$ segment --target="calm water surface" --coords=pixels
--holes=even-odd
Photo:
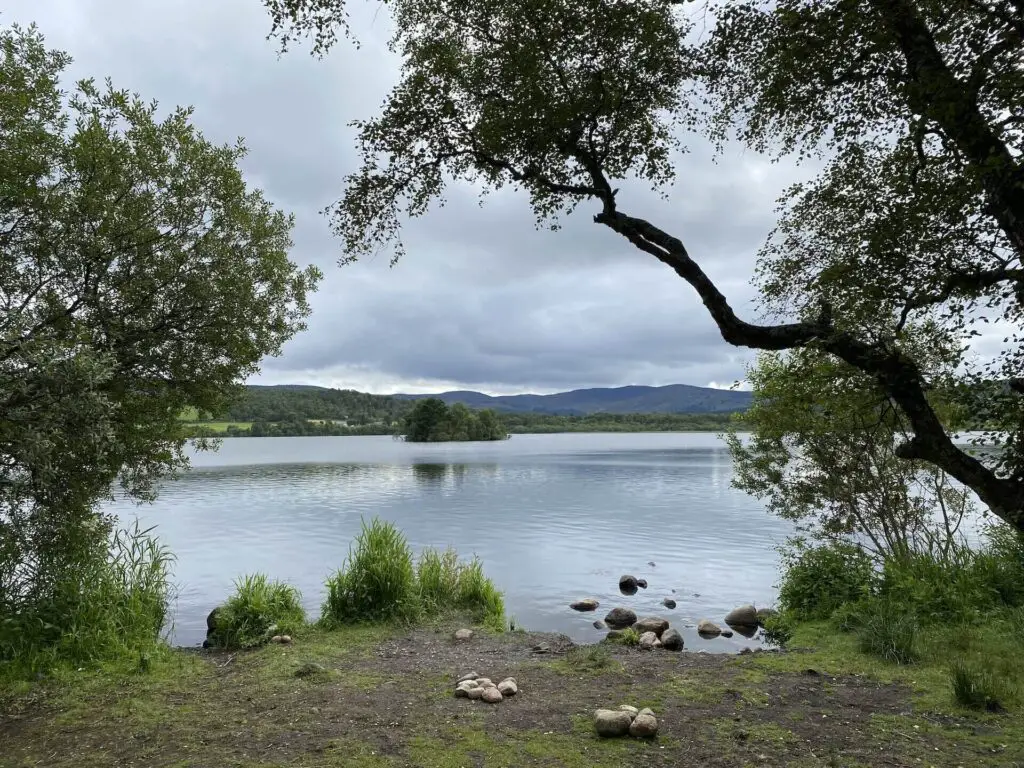
[[[594,641],[604,635],[590,625],[614,605],[624,605],[644,614],[664,615],[683,630],[688,647],[731,652],[756,640],[700,640],[691,625],[705,617],[718,621],[737,603],[769,604],[775,597],[777,559],[774,547],[786,537],[789,526],[767,515],[759,502],[730,487],[731,462],[723,443],[713,433],[520,435],[498,443],[405,444],[388,437],[283,438],[227,438],[218,452],[195,455],[192,470],[164,487],[157,503],[139,507],[125,500],[114,504],[114,512],[158,526],[157,532],[176,554],[175,579],[179,587],[172,634],[176,644],[193,645],[203,641],[206,613],[230,593],[235,577],[260,570],[298,586],[312,615],[318,615],[324,577],[340,566],[363,517],[393,521],[408,537],[413,548],[454,546],[462,555],[479,554],[487,572],[505,593],[507,612],[529,629],[564,632],[578,641]],[[618,594],[617,582],[623,572],[648,579],[649,589],[629,598]],[[577,614],[567,603],[590,595],[602,601],[597,614]],[[672,612],[660,605],[665,596],[678,601]]]

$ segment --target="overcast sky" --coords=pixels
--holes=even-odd
[[[590,386],[687,384],[726,386],[741,376],[750,354],[725,344],[690,286],[610,231],[593,223],[586,205],[557,233],[536,231],[525,195],[512,191],[491,197],[481,210],[471,187],[452,192],[448,206],[406,226],[407,258],[391,269],[386,256],[339,268],[340,245],[319,210],[341,195],[341,178],[356,166],[355,142],[348,121],[372,116],[398,75],[397,60],[384,48],[391,28],[386,9],[353,1],[354,26],[363,48],[341,44],[323,61],[298,48],[279,58],[275,42],[265,40],[271,22],[259,0],[7,0],[0,24],[38,22],[49,46],[65,50],[76,59],[67,78],[106,77],[169,110],[178,104],[195,106],[194,121],[211,140],[229,142],[242,135],[251,151],[243,166],[248,179],[282,207],[296,214],[294,262],[319,265],[325,274],[307,331],[290,342],[281,357],[267,360],[255,383],[309,383],[383,393],[470,388],[492,393],[545,392]],[[664,203],[652,192],[622,185],[621,208],[648,217],[681,237],[742,315],[754,315],[753,293],[749,281],[755,253],[773,225],[775,198],[801,174],[788,163],[773,164],[736,146],[714,164],[709,148],[697,141],[682,160],[677,191]]]

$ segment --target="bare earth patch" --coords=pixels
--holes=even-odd
[[[450,626],[392,631],[367,627],[329,634],[312,631],[291,646],[273,646],[248,654],[176,652],[149,673],[83,673],[80,678],[0,699],[0,766],[319,766],[459,768],[473,766],[555,766],[581,768],[608,766],[889,766],[1024,765],[1024,750],[1015,716],[973,718],[916,712],[910,688],[854,676],[838,676],[794,662],[794,654],[760,653],[736,657],[598,646],[576,647],[565,637],[517,633],[494,635],[478,632],[470,642],[456,643]],[[660,723],[657,739],[597,739],[590,722],[594,709],[622,704],[653,708]],[[514,675],[520,692],[496,705],[453,698],[454,681],[471,671],[497,680]]]

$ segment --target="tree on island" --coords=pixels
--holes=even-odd
[[[998,517],[1024,531],[1024,346],[1018,332],[1024,311],[1024,10],[1022,1],[952,2],[945,0],[641,0],[478,0],[388,0],[396,26],[391,48],[402,58],[401,77],[376,117],[358,123],[363,165],[346,179],[346,193],[331,210],[344,247],[343,263],[393,246],[396,259],[403,251],[399,235],[403,218],[425,215],[453,183],[473,184],[485,192],[511,185],[524,191],[539,223],[553,226],[581,205],[589,205],[595,222],[665,265],[693,287],[728,343],[763,350],[812,348],[862,373],[881,398],[895,406],[910,438],[896,450],[899,458],[930,462],[973,490]],[[762,251],[757,275],[771,324],[755,324],[740,317],[678,235],[631,210],[624,180],[668,191],[679,174],[683,131],[701,131],[714,143],[735,135],[757,151],[828,159],[819,177],[786,193],[779,226]],[[933,394],[952,385],[949,369],[960,382],[996,378],[1012,386],[976,405],[999,430],[1003,449],[986,462],[955,444],[936,411]],[[346,0],[265,0],[282,43],[309,34],[321,54],[347,29]],[[953,356],[936,372],[916,357],[905,333],[914,324]],[[1003,347],[981,359],[966,344],[995,318],[1008,328]],[[714,21],[708,33],[697,35],[697,24]],[[683,194],[702,195],[688,184]]]
[[[473,412],[461,403],[455,403],[450,407],[438,398],[426,398],[418,401],[403,421],[402,432],[404,439],[409,442],[489,441],[508,439],[507,430],[495,411],[488,409]]]
[[[244,146],[211,144],[190,124],[191,110],[179,108],[160,119],[156,105],[128,92],[87,80],[64,92],[59,83],[71,57],[46,48],[39,31],[11,26],[0,30],[0,408],[0,617],[0,660],[64,642],[68,633],[88,638],[90,629],[74,617],[87,604],[91,622],[116,599],[109,592],[97,597],[96,573],[110,573],[110,537],[115,521],[98,510],[118,479],[130,498],[152,499],[157,481],[188,465],[184,447],[189,429],[178,417],[187,410],[221,412],[266,355],[278,355],[283,343],[303,328],[319,271],[299,268],[288,259],[293,219],[246,185],[238,166]],[[154,640],[162,622],[162,606],[152,614]],[[115,634],[127,644],[127,629],[120,623]],[[157,557],[149,576],[159,578]]]

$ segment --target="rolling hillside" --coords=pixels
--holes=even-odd
[[[533,395],[491,396],[471,391],[455,391],[434,395],[395,395],[398,399],[413,400],[436,396],[448,403],[461,402],[471,408],[488,408],[511,413],[531,413],[565,415],[652,413],[716,413],[740,411],[750,407],[752,397],[750,392],[723,390],[685,385],[670,385],[659,387],[637,386],[585,389],[547,395]]]

